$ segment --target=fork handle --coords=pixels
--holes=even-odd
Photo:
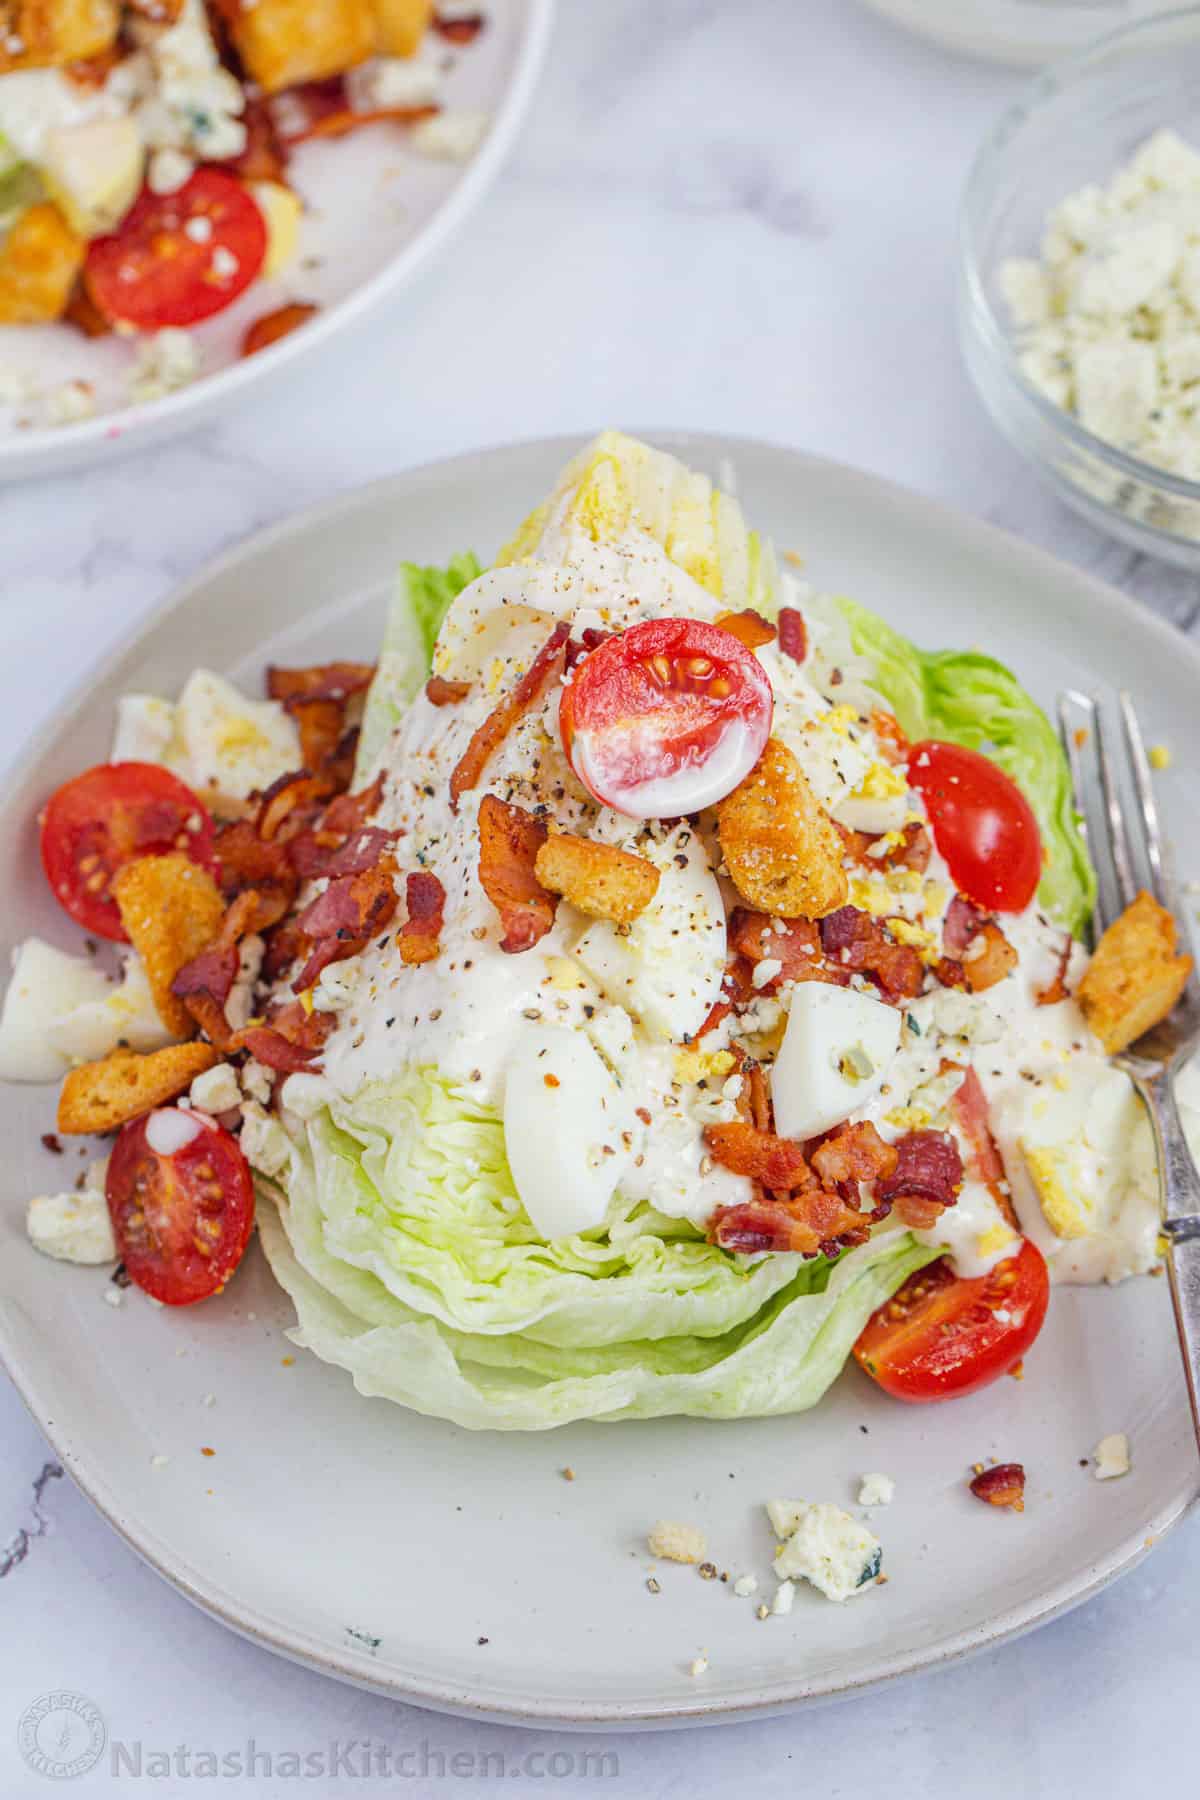
[[[1169,1065],[1133,1079],[1148,1109],[1154,1133],[1167,1249],[1166,1260],[1197,1443],[1200,1448],[1200,1177],[1187,1142],[1175,1098]]]

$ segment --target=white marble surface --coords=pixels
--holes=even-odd
[[[612,423],[725,428],[798,444],[875,470],[1004,524],[1113,580],[1190,629],[1200,615],[1197,584],[1102,540],[1059,508],[994,436],[966,383],[955,349],[952,284],[955,205],[972,147],[1019,78],[938,54],[837,0],[564,0],[547,75],[521,145],[466,241],[393,310],[263,406],[148,456],[0,496],[4,657],[0,658],[0,756],[12,754],[58,694],[170,587],[228,543],[330,491],[473,444]],[[1200,1524],[1193,1518],[1137,1574],[1072,1616],[987,1658],[832,1710],[717,1732],[587,1741],[620,1759],[601,1791],[639,1797],[733,1794],[1008,1794],[1016,1770],[1024,1797],[1139,1793],[1151,1765],[1163,1791],[1187,1791],[1186,1717],[1198,1660],[1189,1583],[1200,1579]],[[18,1800],[47,1790],[15,1754],[16,1719],[26,1703],[55,1686],[91,1695],[118,1736],[169,1748],[307,1750],[362,1737],[415,1750],[406,1779],[348,1773],[306,1787],[334,1799],[371,1792],[464,1793],[503,1782],[511,1793],[555,1784],[543,1756],[580,1751],[580,1740],[438,1719],[327,1682],[226,1634],[146,1570],[52,1466],[34,1501],[49,1449],[0,1376],[0,1793]],[[207,1785],[275,1797],[305,1784],[262,1776]],[[157,1794],[191,1794],[197,1780],[178,1774],[152,1783]],[[77,1791],[121,1791],[102,1762]]]

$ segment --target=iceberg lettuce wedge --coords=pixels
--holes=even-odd
[[[363,786],[387,740],[429,673],[438,631],[452,600],[482,572],[477,557],[469,551],[455,556],[444,568],[401,563],[396,589],[391,601],[377,670],[367,694],[356,761],[354,786]]]

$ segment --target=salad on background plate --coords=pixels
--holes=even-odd
[[[77,1190],[31,1201],[28,1232],[38,1248],[73,1261],[114,1264],[158,1302],[189,1305],[225,1288],[257,1227],[268,1261],[296,1308],[295,1341],[351,1374],[359,1390],[473,1428],[538,1430],[580,1419],[785,1414],[815,1406],[850,1357],[900,1400],[946,1400],[1014,1370],[1036,1341],[1055,1282],[1117,1282],[1157,1267],[1158,1189],[1150,1129],[1128,1079],[1109,1058],[1172,1006],[1191,970],[1169,917],[1143,895],[1087,954],[1094,886],[1057,737],[1011,673],[983,651],[921,651],[857,603],[816,593],[747,526],[736,502],[667,454],[609,432],[581,453],[489,569],[464,552],[442,569],[404,567],[377,663],[270,669],[262,701],[199,669],[175,700],[135,693],[121,701],[111,759],[48,795],[41,819],[42,859],[55,896],[88,938],[82,955],[30,938],[18,947],[0,1026],[0,1075],[61,1083],[56,1133],[106,1139]],[[1180,1084],[1188,1121],[1200,1127],[1200,1097],[1190,1072]]]
[[[345,140],[372,127],[380,174],[394,181],[393,207],[413,185],[416,168],[384,167],[389,152],[453,161],[467,161],[488,129],[487,113],[447,104],[448,77],[458,58],[487,26],[484,11],[419,0],[16,0],[4,10],[0,44],[0,325],[8,327],[0,371],[0,425],[19,430],[76,423],[124,404],[152,401],[189,384],[202,372],[213,346],[201,328],[254,290],[227,349],[232,356],[256,354],[305,324],[319,312],[322,184],[314,210],[311,156],[345,157]],[[104,339],[126,340],[123,396],[100,379],[95,347]],[[365,233],[374,229],[361,164],[354,160],[347,193]],[[50,383],[45,369],[72,366],[76,372]]]

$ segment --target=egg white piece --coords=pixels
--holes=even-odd
[[[772,1092],[777,1130],[784,1136],[804,1141],[826,1131],[862,1109],[878,1092],[899,1049],[901,1024],[899,1011],[855,989],[816,982],[799,983],[793,994],[787,1027],[772,1073]]]
[[[631,1160],[635,1121],[632,1108],[595,1048],[581,1034],[562,1027],[531,1025],[519,1035],[506,1075],[503,1117],[507,1158],[518,1194],[537,1231],[548,1241],[591,1229],[603,1224],[611,1198]]]
[[[695,1035],[719,995],[726,961],[726,925],[723,899],[703,843],[691,827],[683,823],[658,845],[639,842],[635,848],[661,871],[659,885],[653,901],[629,927],[620,929],[607,920],[598,920],[585,931],[572,953],[606,996],[627,1010],[653,1039],[679,1043]]]
[[[51,1041],[51,1030],[81,1009],[103,1006],[114,991],[104,972],[89,960],[68,954],[34,936],[18,946],[13,955],[13,970],[0,1015],[0,1080],[37,1083],[57,1081],[71,1065],[70,1055]]]

